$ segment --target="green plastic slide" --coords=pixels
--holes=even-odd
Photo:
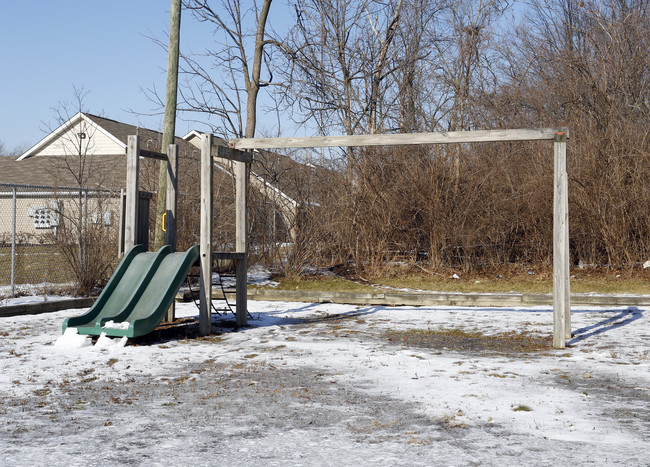
[[[126,253],[112,277],[92,307],[82,315],[65,319],[63,326],[63,332],[69,327],[76,327],[79,334],[97,335],[137,337],[150,333],[162,320],[173,301],[191,267],[199,259],[199,246],[195,245],[185,252],[172,253],[170,247],[166,246],[155,252],[143,252],[142,245],[136,245]]]

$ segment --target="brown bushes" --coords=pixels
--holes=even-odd
[[[418,261],[427,267],[454,267],[467,271],[513,263],[533,264],[537,267],[549,268],[552,262],[552,200],[553,190],[552,143],[522,143],[477,144],[462,148],[460,170],[456,179],[451,154],[457,147],[421,147],[368,149],[358,154],[353,180],[347,180],[342,172],[330,171],[327,180],[320,180],[323,189],[317,203],[304,201],[296,242],[281,252],[291,259],[282,263],[284,271],[305,269],[305,265],[332,266],[338,264],[354,265],[359,273],[369,276],[386,274],[395,261],[414,263]],[[598,164],[598,142],[574,134],[569,146],[571,178],[570,183],[571,249],[572,261],[618,267],[635,264],[647,258],[650,237],[647,181],[650,174],[650,163],[639,154],[630,157],[620,154]]]

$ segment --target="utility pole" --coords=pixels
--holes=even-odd
[[[174,143],[177,100],[179,57],[180,27],[181,15],[181,0],[171,0],[168,55],[168,60],[165,105],[165,114],[163,136],[161,148],[161,152],[167,153],[169,145]],[[167,161],[161,161],[160,165],[157,202],[154,247],[155,251],[165,244],[165,236],[162,224],[163,215],[166,211],[167,171]]]

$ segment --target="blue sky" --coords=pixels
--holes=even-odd
[[[146,98],[141,89],[155,86],[164,92],[166,76],[167,53],[144,35],[154,35],[165,40],[169,21],[170,0],[114,0],[101,2],[94,0],[22,0],[18,2],[3,2],[0,17],[0,56],[3,62],[0,91],[0,140],[9,151],[17,147],[29,147],[45,136],[43,123],[56,126],[55,113],[51,110],[61,101],[73,102],[73,86],[82,87],[89,92],[85,100],[86,107],[93,113],[121,121],[157,130],[162,128],[162,117],[134,115],[129,109],[142,113],[149,113],[154,107]],[[202,33],[208,41],[210,32],[204,31],[187,16],[181,22],[181,45],[200,44]],[[186,122],[178,121],[176,134],[184,134],[191,129]]]
[[[45,128],[56,126],[57,122],[53,108],[61,102],[74,102],[74,86],[88,91],[84,104],[90,112],[120,121],[156,130],[162,130],[162,115],[146,115],[158,110],[146,97],[142,89],[156,88],[164,93],[166,78],[167,52],[146,36],[155,36],[165,41],[168,28],[170,0],[23,0],[2,2],[0,14],[0,55],[3,65],[0,77],[0,141],[7,151],[30,148],[46,135]],[[212,45],[213,36],[209,25],[196,23],[190,15],[184,14],[181,24],[181,50],[199,52]],[[276,27],[286,25],[288,10],[285,1],[275,0],[271,12],[270,22]],[[198,124],[177,119],[176,133],[181,136],[193,129],[206,130]],[[515,12],[522,7],[518,1]]]

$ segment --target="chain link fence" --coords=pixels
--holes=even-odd
[[[75,290],[86,287],[111,270],[113,263],[117,261],[120,237],[121,193],[95,189],[9,184],[0,184],[0,297],[11,297],[25,293],[43,293],[51,289],[69,288]]]

